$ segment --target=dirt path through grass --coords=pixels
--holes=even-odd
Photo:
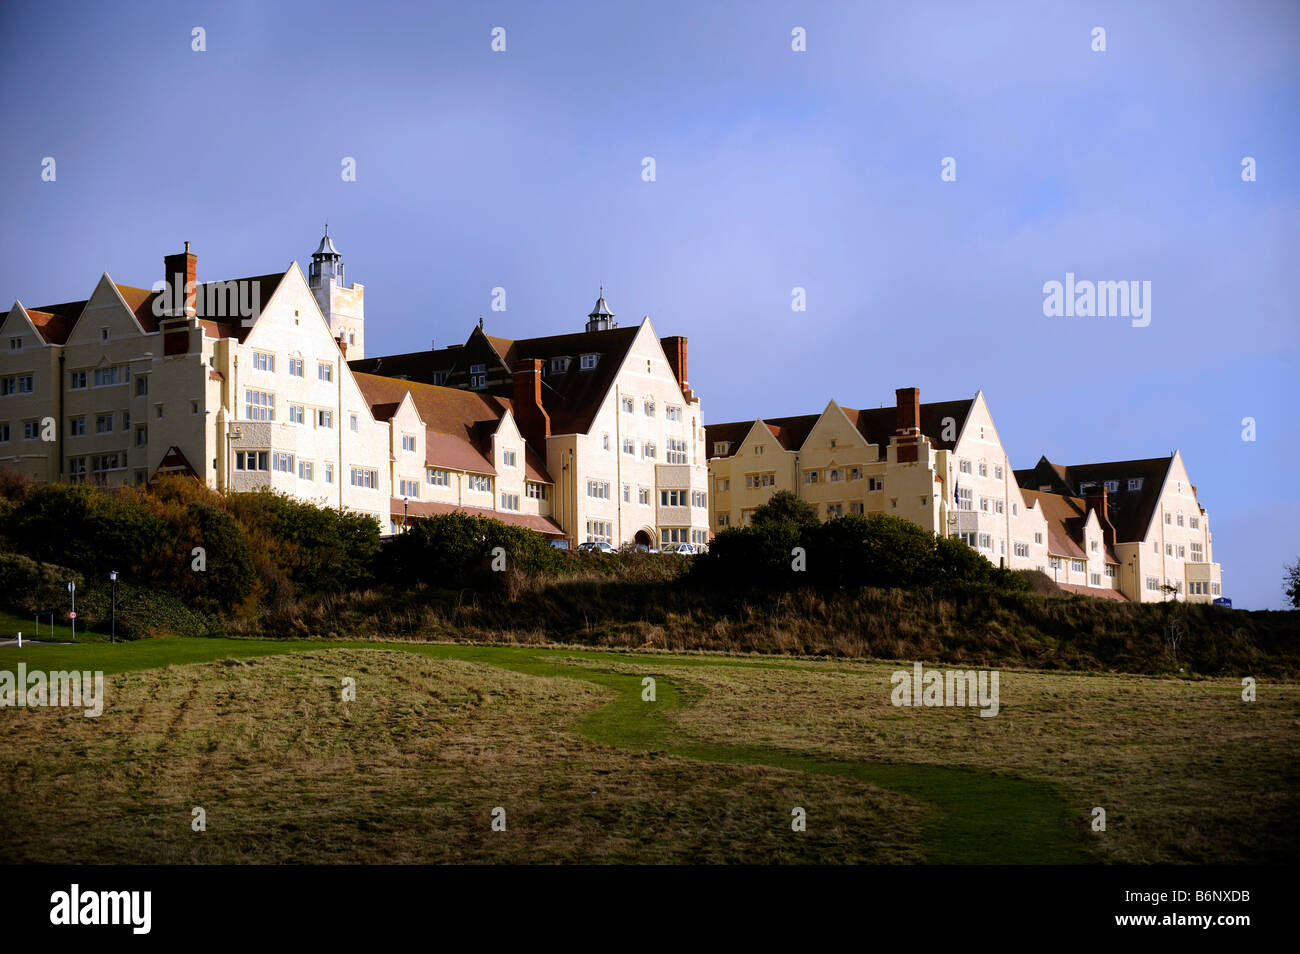
[[[5,652],[0,668],[14,669],[20,660],[32,668],[98,669],[110,673],[331,648],[405,650],[433,657],[484,664],[535,677],[579,679],[613,691],[614,699],[579,720],[573,729],[591,741],[637,751],[654,751],[711,763],[753,765],[846,778],[903,793],[936,807],[935,820],[926,832],[925,852],[930,862],[1005,864],[1078,863],[1094,860],[1083,848],[1082,820],[1074,819],[1062,794],[1051,785],[997,773],[932,765],[872,763],[822,759],[772,748],[709,744],[674,744],[674,714],[686,705],[681,690],[668,675],[655,675],[655,702],[642,701],[644,675],[599,668],[599,662],[657,664],[659,657],[579,650],[449,644],[194,639],[147,641],[117,645],[37,646]],[[729,665],[721,659],[674,658],[661,660],[668,666]],[[737,665],[783,666],[779,661],[756,663],[736,660]],[[576,658],[598,666],[574,664]]]

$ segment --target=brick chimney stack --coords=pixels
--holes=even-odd
[[[195,302],[197,285],[196,270],[197,257],[190,250],[190,243],[186,240],[184,252],[165,256],[165,280],[168,284],[170,304],[174,310],[175,303],[183,299],[183,315],[188,318],[193,318],[196,314]],[[171,314],[175,317],[181,317],[173,310]]]
[[[518,427],[525,440],[542,459],[546,459],[546,440],[550,435],[550,419],[542,404],[542,359],[527,359],[516,362],[513,369],[513,413]]]
[[[896,390],[896,426],[897,462],[902,463],[916,463],[919,459],[919,444],[922,440],[920,425],[920,411],[919,388],[901,388]]]
[[[1086,492],[1086,501],[1087,511],[1096,511],[1103,534],[1104,541],[1109,547],[1115,544],[1116,534],[1113,526],[1109,519],[1108,502],[1108,493],[1104,483],[1089,488]]]
[[[672,336],[661,339],[661,344],[665,352],[670,367],[682,391],[686,392],[689,388],[687,373],[687,338],[683,336]]]

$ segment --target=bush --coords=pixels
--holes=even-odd
[[[502,577],[493,571],[497,568],[545,576],[578,566],[575,554],[557,550],[540,534],[492,519],[453,512],[413,522],[405,532],[389,540],[385,545],[382,561],[384,579],[398,583],[461,586],[473,582],[488,585]],[[497,547],[502,549],[504,560],[495,567]]]

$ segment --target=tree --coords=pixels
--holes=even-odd
[[[819,522],[816,509],[792,492],[783,490],[777,492],[764,504],[754,510],[751,517],[751,524],[755,526],[766,526],[776,524],[788,524],[797,527],[807,527],[816,526]]]
[[[1286,597],[1292,607],[1300,609],[1300,558],[1294,564],[1285,568],[1284,591]]]

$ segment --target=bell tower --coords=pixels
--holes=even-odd
[[[308,280],[309,286],[329,326],[332,336],[340,340],[345,347],[346,359],[353,360],[364,357],[364,285],[357,283],[348,286],[344,279],[344,266],[341,255],[334,246],[326,223],[324,236],[311,258]]]

